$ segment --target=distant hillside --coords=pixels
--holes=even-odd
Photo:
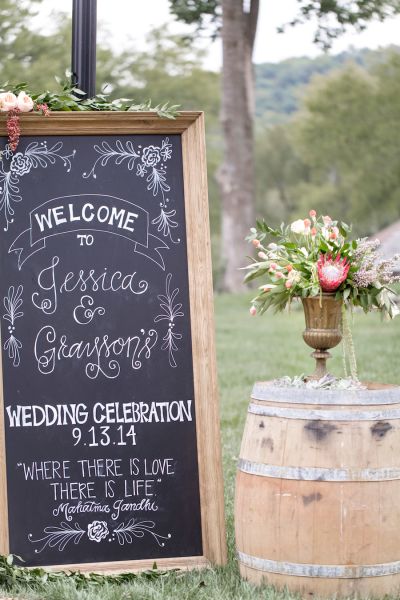
[[[351,50],[335,55],[323,55],[314,59],[305,57],[288,59],[279,63],[265,63],[256,65],[255,69],[256,77],[256,116],[265,124],[273,124],[283,122],[298,109],[302,93],[307,85],[315,75],[327,73],[342,66],[346,63],[352,61],[367,69],[383,60],[389,51],[400,51],[400,46],[393,46],[374,51],[369,49]]]

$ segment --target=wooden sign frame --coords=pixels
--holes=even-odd
[[[214,331],[212,273],[208,207],[206,159],[204,132],[204,117],[202,112],[183,112],[175,119],[162,119],[151,112],[134,113],[114,112],[87,112],[81,113],[53,113],[48,117],[32,114],[21,115],[22,136],[164,134],[181,134],[186,226],[194,385],[196,409],[197,449],[198,458],[202,528],[203,556],[155,559],[159,568],[197,568],[226,563],[226,546],[218,397]],[[0,554],[9,554],[5,432],[2,373],[0,360]],[[141,560],[58,565],[46,567],[51,570],[76,570],[114,573],[151,568],[155,560]],[[0,120],[0,135],[6,135],[4,118]]]

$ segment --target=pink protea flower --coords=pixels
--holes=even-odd
[[[317,264],[319,281],[323,292],[332,292],[336,290],[346,278],[350,267],[350,265],[347,258],[342,258],[339,253],[335,259],[332,258],[331,254],[321,255],[318,260]]]

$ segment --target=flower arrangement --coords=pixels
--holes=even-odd
[[[50,112],[46,103],[41,103],[33,100],[33,98],[21,89],[17,95],[12,91],[2,91],[0,94],[0,112],[4,112],[7,113],[7,130],[9,147],[12,152],[16,150],[19,142],[20,134],[20,127],[19,114],[33,111],[38,112],[47,116]]]
[[[0,113],[6,113],[7,117],[6,123],[9,147],[11,151],[15,152],[18,146],[21,130],[19,117],[21,113],[34,112],[48,116],[51,111],[155,111],[160,117],[173,118],[177,115],[177,105],[171,106],[167,103],[153,107],[150,100],[142,103],[137,103],[131,99],[116,99],[111,101],[106,93],[99,94],[91,98],[86,98],[85,93],[71,83],[70,73],[67,73],[67,80],[56,79],[62,90],[58,93],[48,91],[37,93],[29,92],[27,83],[20,83],[12,86],[7,83],[0,85]]]
[[[250,311],[251,315],[262,314],[271,307],[278,311],[283,310],[294,297],[304,298],[329,293],[335,294],[336,299],[342,299],[345,306],[359,306],[366,312],[376,309],[390,319],[400,313],[396,303],[396,295],[390,284],[400,281],[400,277],[394,274],[396,267],[400,270],[399,255],[395,255],[392,259],[386,260],[379,254],[379,241],[365,238],[348,240],[351,229],[346,223],[333,220],[328,216],[318,216],[315,210],[311,210],[308,218],[296,220],[286,227],[284,223],[276,230],[263,221],[258,221],[247,239],[257,250],[257,257],[247,268],[246,283],[260,277],[264,279],[256,297],[252,301]]]

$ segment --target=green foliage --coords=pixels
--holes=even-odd
[[[213,29],[213,35],[217,34],[221,17],[221,8],[219,0],[169,0],[170,8],[171,13],[175,15],[178,20],[190,25],[195,24],[197,31],[204,29],[212,25],[216,25]]]
[[[373,233],[378,229],[400,218],[400,106],[398,100],[400,92],[400,56],[394,52],[385,63],[375,66],[370,73],[351,66],[313,84],[305,101],[305,112],[297,119],[295,136],[297,151],[310,169],[309,184],[299,191],[299,206],[303,206],[311,193],[317,201],[313,208],[325,208],[333,201],[343,217],[355,223],[358,234]],[[325,188],[327,194],[320,193]]]
[[[304,97],[307,91],[307,87],[316,75],[326,75],[345,66],[350,63],[358,65],[366,70],[387,60],[390,48],[383,50],[371,50],[367,49],[351,50],[334,55],[324,54],[312,59],[306,57],[292,58],[276,63],[264,63],[255,65],[256,89],[256,116],[259,126],[265,123],[272,124],[282,124],[288,121],[289,117],[301,108]],[[396,47],[391,47],[392,52],[396,52]]]
[[[141,101],[150,97],[155,102],[163,102],[167,97],[170,102],[179,104],[186,110],[204,110],[215,126],[218,117],[219,103],[219,77],[217,73],[205,71],[200,67],[205,51],[199,49],[192,43],[168,32],[168,28],[164,26],[151,31],[146,38],[146,51],[130,49],[120,55],[119,60],[117,83],[112,84],[112,96],[122,96],[131,95],[134,89],[135,97]]]
[[[78,590],[93,586],[104,586],[107,582],[117,586],[128,583],[140,578],[153,580],[160,577],[164,577],[172,572],[159,571],[155,562],[152,570],[148,570],[138,574],[130,572],[114,576],[101,575],[93,573],[85,574],[78,572],[50,572],[38,567],[29,569],[15,564],[15,559],[23,562],[21,558],[11,554],[7,556],[0,555],[0,587],[7,589],[12,589],[18,586],[22,588],[38,589],[42,589],[50,583],[58,583],[62,581],[72,582]]]
[[[125,98],[110,100],[107,94],[99,94],[91,98],[85,98],[85,92],[72,85],[68,79],[64,81],[57,77],[56,78],[62,90],[59,93],[47,91],[37,93],[30,91],[28,84],[24,82],[12,86],[7,83],[0,85],[0,92],[6,91],[10,91],[16,94],[23,90],[34,100],[35,104],[46,104],[51,111],[124,111],[128,112],[139,111],[155,111],[160,117],[174,119],[178,114],[176,105],[170,106],[166,103],[159,105],[153,107],[150,100],[138,104],[133,100]]]
[[[383,20],[400,12],[400,0],[298,0],[298,12],[289,22],[279,27],[278,31],[283,34],[287,27],[305,23],[310,20],[316,22],[316,28],[313,41],[326,50],[330,48],[334,39],[342,35],[349,26],[353,27],[358,31],[364,30],[370,21],[376,19]],[[180,20],[188,24],[197,24],[197,30],[204,28],[205,24],[209,24],[210,18],[213,23],[217,22],[221,17],[221,0],[169,0],[171,12]],[[217,32],[213,30],[213,36]]]
[[[317,21],[317,27],[314,38],[314,41],[325,49],[331,48],[332,41],[344,32],[348,26],[352,26],[358,31],[364,30],[369,22],[374,19],[383,20],[400,12],[400,4],[399,0],[308,0],[304,2],[299,2],[300,5],[298,13],[288,25],[294,26],[313,19]],[[284,25],[281,29],[282,33],[285,29]]]

